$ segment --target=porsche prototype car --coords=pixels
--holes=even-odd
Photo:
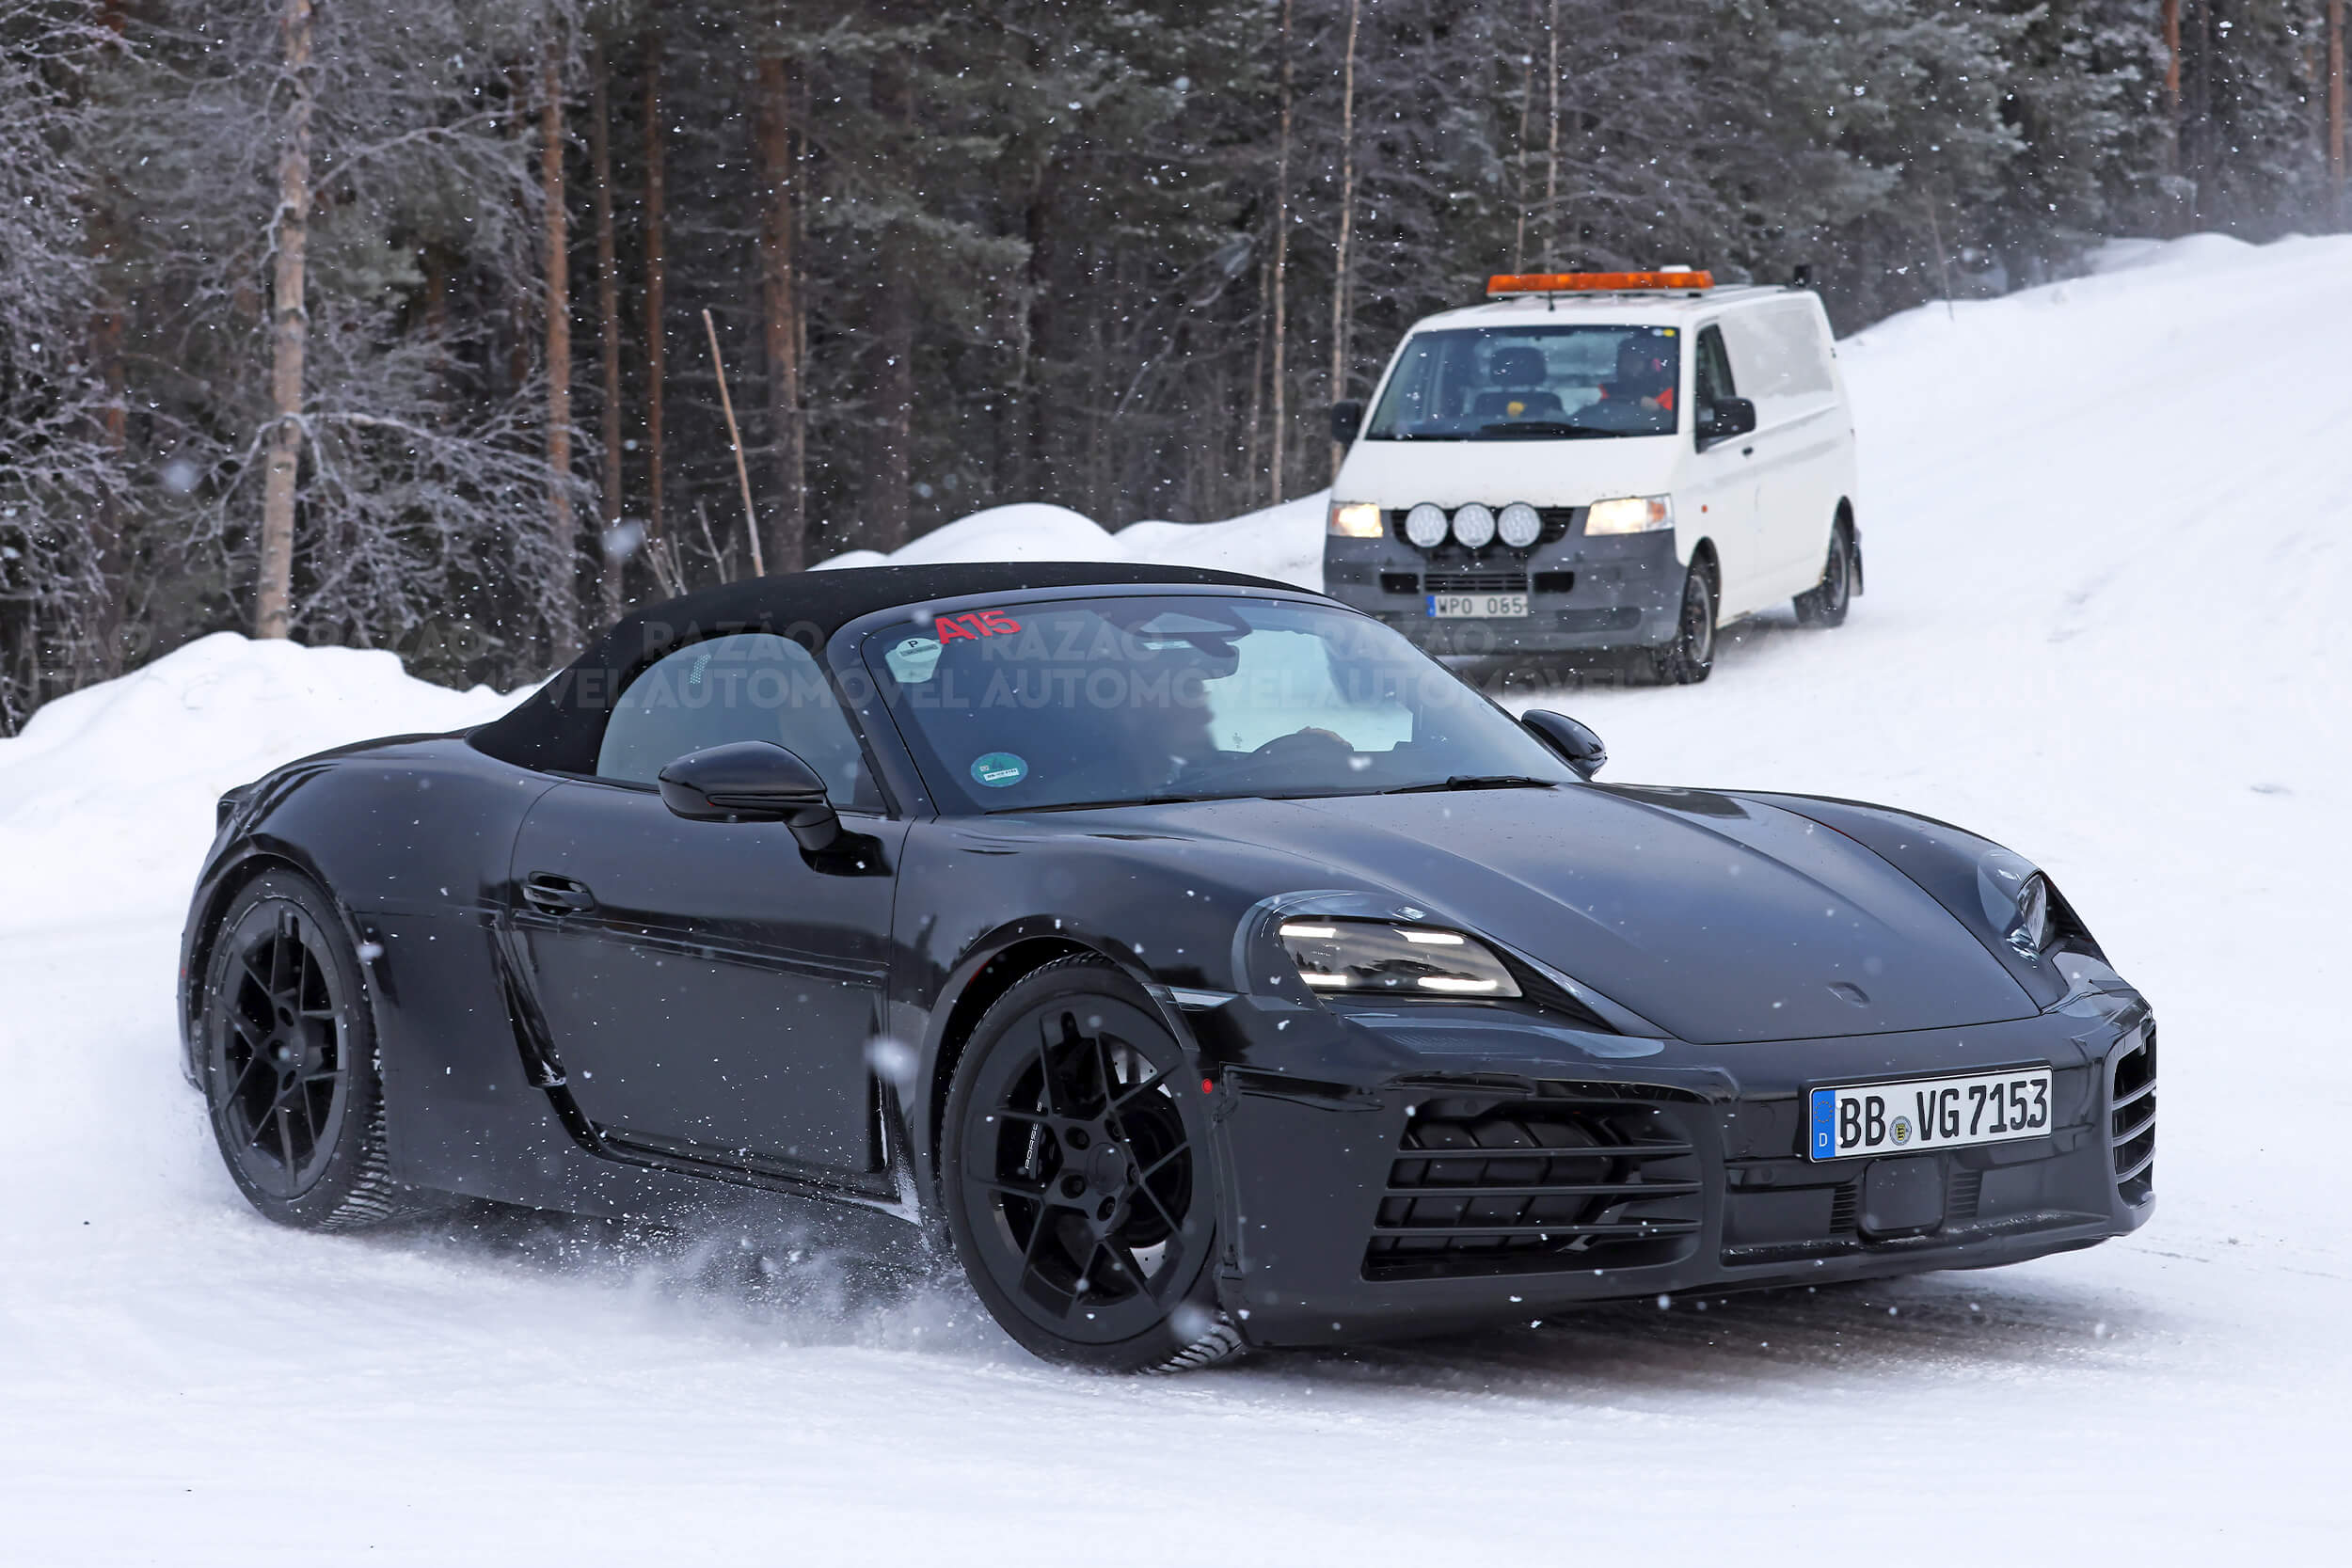
[[[1584,1302],[2008,1263],[2126,1233],[2152,1212],[2155,1022],[2046,877],[2016,854],[1943,823],[1880,807],[1793,795],[1597,784],[1598,738],[1561,715],[1513,717],[1377,622],[1314,594],[1214,571],[1087,564],[987,564],[842,571],[741,582],[635,612],[506,718],[463,734],[392,737],[294,762],[225,797],[183,936],[184,1055],[235,1181],[266,1216],[316,1229],[373,1223],[446,1194],[673,1224],[748,1209],[956,1259],[1003,1328],[1040,1355],[1114,1370],[1195,1367],[1251,1346],[1323,1343],[1538,1318]]]

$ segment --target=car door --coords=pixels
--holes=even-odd
[[[874,1171],[881,1163],[869,1045],[882,1030],[896,867],[906,825],[887,819],[850,721],[809,655],[786,638],[744,633],[689,645],[644,671],[614,703],[594,778],[568,778],[532,807],[514,844],[509,916],[527,963],[532,989],[572,1099],[606,1133],[669,1154],[773,1167],[817,1179]],[[668,812],[653,784],[660,767],[685,752],[744,738],[776,741],[800,754],[825,777],[845,831],[872,839],[871,853],[811,862],[783,824],[688,821]]]
[[[1677,532],[1687,541],[1706,537],[1714,544],[1720,567],[1719,610],[1724,618],[1745,612],[1760,604],[1756,583],[1763,565],[1756,515],[1753,442],[1751,436],[1709,437],[1693,436],[1694,451],[1686,460],[1684,482],[1677,486]],[[1694,352],[1692,423],[1715,400],[1740,395],[1719,326],[1708,325],[1698,329]]]

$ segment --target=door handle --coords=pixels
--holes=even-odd
[[[533,908],[544,912],[558,914],[584,911],[595,907],[595,898],[586,885],[570,878],[544,872],[530,874],[521,884],[522,898]]]
[[[1748,446],[1744,446],[1741,450],[1741,456],[1752,456],[1755,449],[1752,445]]]

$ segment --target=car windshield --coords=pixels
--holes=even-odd
[[[1674,327],[1583,325],[1516,325],[1421,332],[1408,339],[1364,436],[1368,439],[1486,440],[1604,437],[1667,435],[1676,432],[1680,336]]]
[[[1553,754],[1494,705],[1386,626],[1343,610],[1291,601],[1201,595],[1139,595],[1031,602],[919,617],[867,634],[861,650],[942,811],[989,812],[1242,797],[1326,797],[1416,788],[1538,786],[1577,782]]]

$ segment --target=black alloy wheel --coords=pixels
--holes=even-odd
[[[1651,655],[1655,676],[1661,684],[1696,684],[1707,679],[1711,671],[1716,642],[1717,590],[1712,563],[1703,557],[1693,560],[1687,572],[1679,620],[1674,640]]]
[[[1821,578],[1815,588],[1796,596],[1794,603],[1799,622],[1831,628],[1843,624],[1850,609],[1855,569],[1853,543],[1850,530],[1842,520],[1834,526]]]
[[[247,884],[229,905],[209,955],[199,1014],[204,1084],[211,1123],[229,1172],[256,1210],[276,1222],[310,1229],[348,1229],[403,1216],[417,1206],[389,1178],[373,1020],[360,966],[331,902],[312,882],[290,872],[271,872]]]
[[[1045,1358],[1115,1371],[1186,1370],[1235,1354],[1243,1343],[1214,1305],[1215,1209],[1205,1109],[1182,1050],[1142,990],[1105,961],[1083,955],[1047,964],[1014,985],[982,1017],[956,1070],[947,1108],[941,1174],[950,1230],[970,1282],[998,1322],[1023,1346]]]

